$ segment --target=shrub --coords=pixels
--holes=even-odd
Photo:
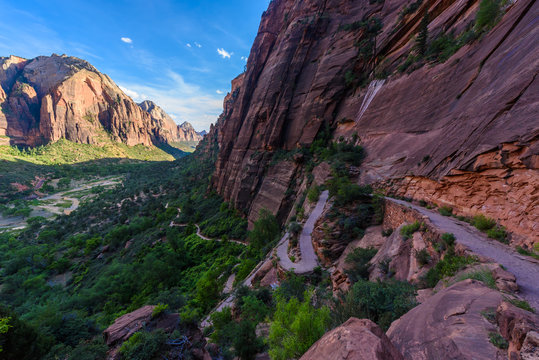
[[[459,276],[456,281],[462,281],[466,279],[472,279],[477,280],[482,282],[490,288],[492,289],[496,289],[496,282],[490,270],[486,269],[481,269],[476,271],[475,271]]]
[[[367,318],[377,323],[382,329],[387,330],[392,322],[400,317],[417,305],[415,297],[416,292],[414,287],[410,283],[398,281],[372,282],[360,280],[352,286],[349,292],[336,299],[334,309],[332,316],[334,326],[340,325],[351,317],[363,318]]]
[[[357,248],[347,255],[345,262],[350,265],[350,268],[346,270],[346,273],[352,282],[356,282],[360,279],[368,279],[369,273],[369,261],[376,255],[377,251],[375,248],[370,247],[368,248]]]
[[[453,209],[451,207],[447,206],[443,206],[438,209],[438,210],[441,215],[446,216],[451,216],[453,211]]]
[[[289,233],[293,235],[293,236],[297,236],[301,233],[302,229],[302,226],[298,223],[294,221],[290,223],[288,229]]]
[[[445,277],[449,277],[453,276],[460,270],[468,265],[473,263],[476,261],[474,258],[465,256],[457,256],[450,252],[445,255],[444,259],[440,261],[432,268],[428,272],[425,277],[426,285],[431,288],[435,287],[438,282]]]
[[[472,224],[475,227],[479,230],[485,232],[490,229],[491,229],[496,225],[496,221],[481,214],[480,214],[473,217]]]
[[[294,358],[298,358],[327,331],[330,320],[330,312],[328,307],[324,306],[318,309],[311,305],[312,296],[312,292],[305,292],[303,301],[301,303],[295,296],[288,301],[284,298],[277,295],[276,302],[276,310],[270,328],[268,341],[269,347],[269,354],[272,360],[285,360]]]
[[[441,237],[442,242],[445,246],[447,248],[451,248],[455,243],[456,239],[453,233],[443,233]]]
[[[314,202],[313,203],[318,201],[320,194],[320,189],[318,186],[314,186],[310,188],[307,194],[307,197],[310,202]]]
[[[500,349],[507,349],[509,345],[506,339],[505,339],[497,332],[489,332],[489,338],[491,343],[495,346]]]
[[[476,17],[476,28],[479,30],[487,30],[491,28],[495,25],[499,18],[501,14],[501,4],[500,0],[482,0],[478,11]]]
[[[507,239],[507,234],[506,230],[503,226],[499,226],[494,228],[487,230],[487,235],[488,237],[507,244],[510,242]]]
[[[255,221],[254,225],[253,230],[249,232],[248,236],[251,246],[256,249],[261,249],[275,241],[278,237],[280,233],[280,227],[275,216],[271,212],[266,209],[261,209],[258,220]]]
[[[416,259],[421,266],[427,265],[431,261],[431,257],[427,249],[425,248],[418,251],[418,250],[415,251],[415,255],[414,253]]]
[[[407,240],[411,238],[415,232],[419,230],[421,225],[418,221],[414,222],[414,223],[402,226],[400,232],[401,236],[402,234],[403,239]]]
[[[152,312],[152,318],[157,318],[168,310],[169,306],[168,304],[161,304],[161,303],[157,305]]]
[[[162,329],[152,332],[141,331],[134,334],[125,342],[121,345],[120,352],[122,359],[129,360],[145,360],[152,359],[160,352],[166,341],[166,334]]]
[[[539,260],[539,254],[535,253],[536,252],[529,251],[525,249],[520,246],[517,246],[516,251],[517,249],[517,252],[523,255],[528,256],[534,257],[534,258]],[[535,247],[533,248],[535,249]],[[537,250],[533,250],[535,251]]]
[[[527,301],[523,300],[507,298],[504,299],[515,306],[530,312],[535,313],[535,310]]]

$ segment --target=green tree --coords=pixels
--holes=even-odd
[[[327,331],[330,320],[330,312],[329,308],[325,306],[318,309],[311,304],[312,296],[312,292],[305,292],[303,303],[294,297],[287,301],[284,297],[277,296],[276,303],[276,309],[273,321],[270,327],[270,332],[268,341],[269,345],[269,354],[272,360],[285,360],[299,357]]]
[[[258,220],[254,224],[253,230],[249,234],[249,238],[251,246],[255,249],[259,250],[268,244],[276,240],[280,233],[280,227],[278,222],[274,215],[266,209],[261,209]]]
[[[481,31],[485,29],[487,30],[493,27],[496,23],[500,16],[501,12],[501,5],[499,0],[482,0],[478,11],[476,17],[476,26],[477,30]]]
[[[416,41],[416,45],[418,53],[422,57],[426,55],[427,51],[428,36],[428,32],[429,16],[428,11],[425,11],[424,15],[420,24],[420,30],[417,36]]]
[[[10,327],[9,322],[12,319],[9,317],[5,317],[7,318],[0,318],[0,335],[8,332]],[[0,342],[0,352],[4,351],[3,350]]]
[[[263,343],[261,339],[257,338],[255,330],[257,324],[249,320],[242,320],[238,325],[236,333],[234,337],[233,344],[235,350],[235,354],[242,360],[251,360],[255,359],[257,353],[259,353],[263,347]]]

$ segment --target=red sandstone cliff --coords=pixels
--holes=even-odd
[[[190,123],[185,122],[178,126],[171,117],[161,108],[151,101],[147,100],[139,104],[142,109],[150,114],[157,137],[166,141],[167,142],[192,141],[199,142],[202,138],[202,136],[198,134]]]
[[[43,56],[28,60],[13,56],[0,59],[0,135],[7,136],[12,144],[16,144],[33,146],[56,141],[62,138],[81,143],[96,144],[111,140],[133,145],[141,144],[148,145],[158,142],[167,142],[168,138],[162,135],[163,131],[148,113],[144,111],[107,76],[102,74],[86,61],[73,57],[53,55],[49,57]]]
[[[539,4],[532,0],[518,0],[507,8],[500,22],[482,37],[464,46],[445,62],[428,64],[409,74],[396,71],[411,51],[425,10],[429,11],[429,37],[433,38],[442,33],[460,35],[474,22],[479,0],[424,0],[417,10],[400,15],[409,2],[402,0],[371,1],[319,0],[274,0],[262,17],[260,28],[249,57],[246,74],[235,80],[234,89],[225,102],[225,111],[217,126],[220,151],[213,182],[218,191],[249,214],[251,220],[257,217],[258,209],[265,207],[279,214],[288,213],[291,205],[284,190],[292,186],[302,166],[292,161],[270,166],[271,152],[278,149],[290,150],[313,141],[320,129],[329,124],[334,130],[334,137],[358,135],[368,154],[361,176],[362,181],[391,187],[393,191],[454,207],[456,212],[471,215],[480,212],[497,219],[519,238],[527,242],[537,241],[539,218],[538,204],[539,164],[539,86],[536,78],[539,67],[539,26],[537,22]],[[362,60],[359,52],[363,42],[369,40],[365,30],[356,30],[351,24],[364,20],[373,22],[376,17],[384,25],[375,42],[377,71],[390,73],[384,83],[355,88],[346,83],[347,73],[366,79],[375,63]]]

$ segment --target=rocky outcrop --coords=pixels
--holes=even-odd
[[[367,319],[350,318],[349,320],[337,328],[327,333],[310,348],[299,360],[325,360],[329,359],[338,360],[404,360],[403,356],[395,347],[381,329],[374,323]]]
[[[154,129],[155,136],[160,139],[170,143],[172,142],[191,141],[197,142],[201,140],[202,136],[198,134],[190,123],[185,122],[178,126],[174,121],[165,111],[150,100],[146,100],[139,104],[138,105],[145,111],[150,114],[152,121],[152,125]]]
[[[49,57],[42,56],[29,60],[16,57],[0,58],[0,105],[2,110],[0,114],[0,134],[9,137],[11,144],[34,146],[56,141],[62,138],[75,142],[89,144],[102,144],[112,141],[122,142],[128,145],[150,145],[169,140],[164,134],[166,130],[160,128],[160,123],[153,122],[151,116],[134,103],[109,77],[101,73],[86,61],[73,57],[53,55]]]
[[[394,70],[410,54],[424,11],[429,10],[429,35],[432,39],[442,32],[460,34],[473,22],[480,1],[423,1],[416,11],[403,12],[409,1],[393,0],[383,2],[274,0],[264,14],[247,65],[246,73],[237,82],[233,97],[218,126],[220,151],[213,182],[218,191],[253,218],[269,195],[257,196],[261,191],[268,191],[263,181],[268,178],[293,185],[289,167],[268,167],[272,157],[258,154],[281,150],[290,151],[304,144],[309,145],[327,124],[335,130],[334,137],[350,138],[357,133],[368,154],[363,166],[362,181],[377,184],[392,180],[398,190],[413,194],[420,200],[423,185],[406,188],[409,179],[424,179],[430,185],[424,199],[438,199],[454,206],[464,213],[484,212],[518,235],[527,238],[537,233],[537,198],[531,189],[539,180],[537,161],[537,142],[539,130],[535,115],[538,104],[537,74],[539,45],[532,39],[538,36],[539,27],[534,23],[539,4],[532,0],[519,0],[509,7],[498,25],[480,39],[464,46],[446,62],[424,66],[410,74],[402,74]],[[377,18],[384,26],[376,39],[377,71],[390,73],[386,81],[363,87],[350,87],[360,79],[367,79],[375,63],[361,60],[359,45],[369,43],[368,32],[360,20]],[[278,205],[272,204],[274,212],[290,210],[293,203],[279,196],[281,186],[270,191]]]
[[[155,308],[155,306],[148,305],[120,317],[102,333],[108,346],[112,346],[117,344],[121,344],[138,331],[142,329],[151,321],[152,313]]]
[[[501,359],[506,359],[507,355],[492,344],[489,340],[489,332],[499,332],[495,324],[490,323],[483,317],[482,312],[489,309],[496,309],[504,298],[500,293],[487,287],[482,283],[472,280],[465,280],[439,292],[425,301],[393,323],[387,333],[390,340],[402,353],[406,359],[418,360],[437,359],[482,359],[486,360]]]
[[[532,333],[531,335],[530,333],[539,329],[539,316],[536,315],[528,311],[518,308],[507,302],[502,302],[498,307],[496,311],[496,319],[499,326],[501,335],[509,341],[509,345],[508,352],[510,359],[516,358],[517,359],[527,339],[527,346],[525,346],[524,353],[539,355],[539,347],[532,351],[533,347],[531,344],[535,343],[537,337]]]

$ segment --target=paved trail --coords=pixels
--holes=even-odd
[[[539,262],[531,258],[520,255],[508,246],[497,241],[489,238],[483,233],[478,230],[467,223],[458,220],[451,217],[445,217],[438,213],[407,202],[390,198],[385,199],[405,206],[410,207],[428,217],[435,226],[444,232],[453,233],[457,241],[466,246],[475,253],[490,258],[496,262],[506,267],[508,271],[515,275],[519,286],[521,295],[536,309],[539,310]]]
[[[316,206],[313,210],[305,224],[299,238],[299,243],[301,254],[301,259],[299,262],[295,263],[291,261],[288,255],[289,237],[288,233],[285,234],[278,246],[277,253],[281,265],[285,270],[289,271],[293,269],[296,274],[303,274],[311,272],[314,268],[318,266],[318,260],[312,244],[312,232],[314,228],[314,225],[321,215],[329,196],[329,192],[326,190],[321,193]]]
[[[299,241],[302,258],[300,262],[294,263],[289,259],[287,251],[288,249],[289,236],[287,232],[277,246],[277,256],[279,257],[281,266],[288,271],[293,270],[298,274],[303,274],[311,272],[314,268],[318,266],[317,256],[312,245],[311,235],[314,228],[314,225],[322,213],[330,193],[326,190],[321,194],[317,204],[310,215],[303,228]],[[201,323],[201,327],[205,328],[211,325],[210,318],[211,313],[221,311],[226,307],[232,307],[234,300],[234,294],[230,294],[227,298],[220,303],[216,307]],[[266,258],[258,264],[243,282],[244,286],[252,286],[252,280],[260,267],[271,258],[273,252],[270,252]]]

